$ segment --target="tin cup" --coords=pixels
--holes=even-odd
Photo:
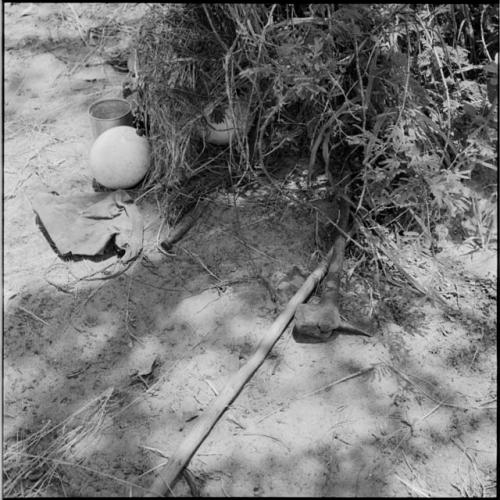
[[[96,101],[89,108],[89,114],[92,131],[95,140],[104,131],[117,126],[133,126],[133,115],[132,115],[130,103],[124,99],[118,98],[107,98]]]

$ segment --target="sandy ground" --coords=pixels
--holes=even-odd
[[[228,380],[248,358],[286,302],[318,262],[314,213],[264,193],[220,193],[207,211],[169,257],[158,252],[155,241],[162,220],[154,198],[143,197],[138,204],[146,222],[143,256],[123,275],[106,281],[84,279],[107,263],[63,261],[56,256],[35,223],[29,199],[43,190],[67,195],[93,192],[87,159],[92,140],[87,109],[99,97],[120,95],[124,75],[102,61],[103,48],[125,49],[144,9],[141,5],[69,4],[7,4],[5,8],[4,251],[3,407],[4,495],[119,496],[142,494],[153,480],[155,466],[165,462]],[[296,344],[288,328],[267,358],[191,459],[189,473],[175,485],[174,494],[187,496],[496,496],[496,247],[468,253],[472,248],[443,240],[443,251],[433,257],[409,239],[399,244],[399,255],[407,270],[421,283],[435,288],[446,301],[446,307],[417,294],[396,274],[380,278],[378,287],[373,274],[351,257],[346,260],[341,309],[347,318],[371,327],[374,338],[342,336],[327,344]],[[118,29],[105,36],[96,28],[119,20]],[[92,26],[97,34],[89,39],[83,35]],[[275,302],[269,289],[279,295]]]

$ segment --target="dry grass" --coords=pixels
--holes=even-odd
[[[282,11],[276,5],[270,9],[258,4],[176,5],[155,5],[145,17],[135,43],[137,51],[139,71],[135,81],[137,113],[143,120],[152,144],[153,166],[145,187],[160,185],[167,191],[174,187],[190,194],[189,203],[205,194],[184,186],[192,177],[214,178],[226,175],[234,184],[243,178],[254,179],[263,174],[270,178],[268,170],[279,155],[298,153],[309,141],[326,150],[328,141],[338,127],[341,112],[337,111],[331,95],[310,99],[299,97],[301,81],[304,77],[300,54],[295,62],[283,60],[276,53],[280,44],[293,43],[295,34],[288,30],[287,22],[293,23],[292,12]],[[205,142],[207,120],[219,121],[226,108],[235,123],[245,122],[252,126],[237,128],[234,140],[225,149]],[[306,18],[294,29],[303,36],[316,24],[317,18]],[[334,87],[343,87],[332,74]],[[289,74],[283,74],[288,63],[292,64]],[[292,80],[283,88],[283,78]],[[311,49],[312,37],[308,41],[307,50]],[[182,206],[187,200],[178,199]],[[247,110],[240,113],[241,106]]]
[[[185,6],[175,5],[155,5],[144,18],[136,41],[139,71],[138,113],[145,122],[153,148],[154,168],[150,175],[150,181],[160,181],[168,187],[191,176],[200,162],[207,147],[202,137],[204,110],[212,100],[221,99],[225,86],[222,64],[223,50],[215,34],[208,25],[201,6],[192,4]]]
[[[4,477],[3,492],[5,496],[21,496],[32,497],[50,494],[52,483],[57,479],[64,492],[64,486],[61,477],[64,477],[66,467],[83,467],[89,471],[82,464],[88,456],[88,445],[97,438],[112,404],[113,388],[109,388],[100,395],[86,404],[60,423],[53,425],[50,420],[40,429],[25,436],[18,436],[17,440],[5,443],[3,458],[3,473]]]

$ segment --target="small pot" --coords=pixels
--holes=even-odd
[[[209,105],[205,110],[205,116],[207,123],[207,128],[205,134],[206,141],[212,144],[219,145],[228,145],[233,139],[238,129],[240,133],[248,133],[249,123],[250,125],[248,106],[246,102],[237,101],[234,106],[234,110],[235,120],[234,120],[229,108],[226,109],[224,117],[222,121],[218,123],[212,121],[207,117],[211,115],[213,109],[213,105]]]
[[[95,139],[106,130],[118,126],[133,126],[133,117],[130,104],[128,101],[120,98],[106,98],[97,101],[89,107],[89,114],[92,131],[94,138]]]

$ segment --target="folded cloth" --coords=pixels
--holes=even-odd
[[[33,198],[31,202],[34,211],[38,216],[46,231],[61,255],[71,254],[91,256],[101,254],[110,240],[114,237],[116,246],[126,251],[121,260],[125,263],[137,256],[141,251],[143,243],[143,220],[138,208],[129,194],[122,190],[118,190],[110,193],[96,193],[67,196],[59,196],[47,193],[42,193]]]

